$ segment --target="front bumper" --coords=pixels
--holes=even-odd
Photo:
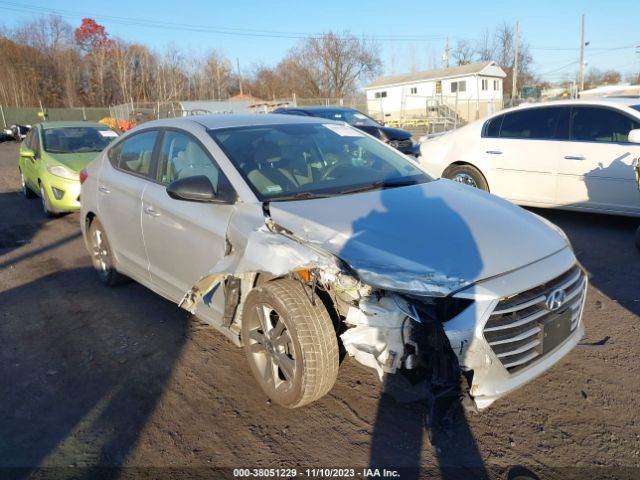
[[[513,368],[505,357],[499,358],[500,349],[490,345],[485,327],[502,299],[533,290],[566,272],[576,266],[576,260],[570,248],[566,248],[552,256],[516,271],[478,284],[456,296],[474,299],[474,304],[452,320],[444,324],[444,330],[463,370],[474,372],[470,393],[479,409],[486,408],[499,398],[517,389],[543,373],[557,363],[572,350],[584,334],[584,326],[582,320],[587,285],[586,274],[581,278],[581,291],[571,301],[571,305],[576,304],[575,319],[568,334],[549,349],[542,350],[545,339],[544,327],[532,337],[524,337],[516,343],[513,338],[507,341],[512,343],[514,350],[519,349],[523,352],[507,358],[516,358],[525,359],[532,340],[539,340],[540,353],[530,360],[524,361],[520,366]]]
[[[52,175],[49,175],[42,180],[42,184],[46,191],[51,207],[57,211],[76,211],[80,209],[80,184],[79,180],[70,180]]]

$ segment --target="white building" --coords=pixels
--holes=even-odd
[[[365,87],[369,115],[375,118],[387,120],[428,117],[430,111],[438,105],[445,105],[460,116],[463,120],[468,121],[485,116],[503,108],[503,83],[506,73],[493,61],[482,62],[434,70],[380,77]]]

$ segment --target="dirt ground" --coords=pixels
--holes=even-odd
[[[331,393],[315,404],[293,411],[270,404],[253,381],[242,352],[221,335],[163,298],[134,283],[111,289],[102,286],[92,270],[78,228],[78,213],[45,220],[38,199],[26,200],[20,192],[16,143],[0,143],[0,478],[56,477],[157,477],[180,478],[233,476],[232,468],[295,468],[300,478],[319,478],[306,468],[335,467],[356,468],[355,476],[363,478],[365,467],[409,468],[398,472],[402,478],[507,478],[511,467],[524,466],[541,478],[640,478],[640,253],[633,248],[633,236],[638,220],[558,211],[536,211],[565,229],[591,279],[584,318],[587,331],[583,344],[546,374],[481,413],[461,416],[449,436],[430,442],[423,420],[423,402],[397,403],[370,373],[348,360],[341,366],[339,378]]]

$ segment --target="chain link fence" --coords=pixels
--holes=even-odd
[[[44,108],[48,121],[71,121],[75,120],[82,121],[97,121],[110,115],[109,108]],[[44,120],[37,114],[42,110],[38,107],[6,107],[0,106],[0,121],[5,129],[15,124],[24,125],[31,125]]]

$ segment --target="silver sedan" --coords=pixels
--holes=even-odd
[[[323,119],[274,115],[250,116],[223,115],[154,121],[135,128],[116,141],[82,172],[81,228],[101,282],[112,286],[132,278],[210,323],[244,349],[252,371],[264,392],[274,401],[291,409],[318,399],[333,387],[341,360],[349,355],[383,379],[385,375],[419,375],[444,391],[457,384],[462,371],[468,382],[466,392],[481,409],[540,374],[564,357],[581,338],[586,279],[562,231],[542,218],[485,192],[446,180],[434,181],[412,161],[384,143],[348,125]]]

